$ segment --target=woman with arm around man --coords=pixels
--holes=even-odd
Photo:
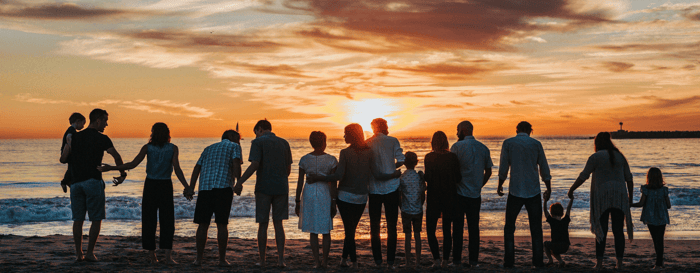
[[[345,142],[350,145],[341,151],[339,157],[339,162],[336,171],[332,174],[327,176],[313,175],[309,176],[310,180],[315,181],[323,181],[334,182],[339,180],[336,203],[343,222],[345,236],[341,263],[341,267],[349,267],[348,258],[349,258],[353,268],[358,268],[355,240],[355,231],[363,213],[368,200],[370,175],[380,179],[385,179],[399,177],[402,172],[398,170],[391,174],[382,174],[374,167],[373,160],[373,152],[366,143],[364,137],[364,132],[361,126],[353,123],[345,127],[344,131]]]

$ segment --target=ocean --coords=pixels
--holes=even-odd
[[[58,234],[72,235],[69,193],[62,193],[59,183],[67,167],[59,162],[61,139],[6,139],[0,141],[0,234],[39,236]],[[628,159],[635,180],[635,202],[640,199],[639,187],[645,183],[647,170],[651,167],[660,167],[670,191],[670,197],[673,207],[670,211],[671,224],[666,228],[666,239],[700,239],[700,168],[700,141],[696,139],[630,139],[613,141]],[[139,166],[130,172],[125,183],[116,187],[110,185],[111,177],[118,176],[117,172],[105,173],[106,189],[107,218],[102,225],[102,235],[141,236],[141,199],[146,162]],[[586,137],[534,137],[542,141],[552,173],[552,202],[560,201],[566,207],[567,191],[583,168],[587,159],[593,152],[593,140]],[[501,145],[505,137],[476,137],[490,149],[494,167],[494,175],[483,190],[480,227],[483,236],[503,236],[506,198],[496,195],[498,167]],[[244,186],[243,195],[234,197],[229,227],[230,237],[255,238],[257,229],[254,219],[254,175]],[[289,139],[294,161],[289,181],[290,193],[290,219],[284,222],[288,238],[309,238],[297,228],[298,219],[294,214],[294,200],[298,175],[298,159],[313,150],[306,139]],[[176,236],[195,236],[196,224],[192,223],[195,201],[187,201],[182,195],[183,188],[173,174],[175,202]],[[570,229],[572,236],[591,238],[589,219],[589,180],[577,190]],[[220,140],[213,138],[172,139],[180,150],[180,163],[188,180],[201,151],[207,146]],[[127,138],[112,140],[125,162],[131,161],[148,139]],[[430,151],[430,140],[419,138],[400,139],[403,150],[417,152],[420,162],[416,169],[423,170],[422,158]],[[636,238],[650,238],[646,226],[638,220],[642,208],[632,208]],[[339,139],[329,139],[326,152],[335,156],[348,145]],[[529,235],[527,215],[523,209],[517,223],[516,235]],[[243,171],[248,165],[247,158],[252,138],[246,138],[242,143],[244,160]],[[343,238],[340,217],[335,217],[333,238]],[[359,230],[359,238],[369,238],[369,230]],[[105,155],[104,163],[114,164],[111,156]],[[549,234],[548,225],[544,224],[545,236]],[[210,229],[210,236],[214,237],[215,229]],[[90,225],[86,223],[84,227],[86,232]],[[457,140],[451,139],[450,144]]]

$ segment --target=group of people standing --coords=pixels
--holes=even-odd
[[[299,229],[309,233],[316,268],[327,268],[333,217],[340,212],[345,235],[340,267],[358,267],[355,232],[368,204],[372,252],[375,265],[382,266],[384,262],[380,232],[382,211],[386,218],[387,244],[386,264],[391,270],[396,262],[397,226],[400,208],[406,243],[406,262],[408,266],[420,265],[423,206],[425,202],[427,236],[435,267],[448,267],[451,255],[453,267],[478,267],[480,242],[479,218],[482,189],[491,177],[493,165],[488,148],[473,137],[474,127],[468,120],[457,125],[458,141],[450,147],[446,134],[441,131],[435,132],[431,140],[432,151],[424,157],[425,173],[414,171],[419,160],[414,152],[404,153],[397,138],[389,136],[387,121],[379,118],[372,121],[373,136],[365,140],[363,128],[358,124],[350,124],[344,128],[344,138],[349,147],[340,150],[339,159],[326,153],[326,134],[318,131],[311,132],[309,139],[313,151],[300,159],[295,211],[299,218]],[[259,265],[265,267],[268,223],[271,211],[277,246],[278,266],[285,267],[284,254],[285,235],[282,221],[288,218],[289,178],[293,156],[288,142],[272,133],[272,126],[268,120],[260,120],[254,127],[255,138],[251,144],[248,169],[241,173],[242,156],[239,133],[233,130],[224,131],[221,142],[210,145],[203,151],[192,172],[190,183],[186,181],[179,164],[177,145],[171,144],[168,126],[160,122],[153,125],[150,140],[133,160],[125,164],[107,136],[101,133],[107,125],[108,113],[96,108],[91,112],[89,128],[79,132],[73,118],[62,148],[61,162],[70,164],[65,180],[70,189],[77,260],[97,261],[93,251],[105,213],[104,183],[100,173],[116,169],[122,174],[113,181],[115,187],[126,179],[126,170],[134,168],[147,158],[146,179],[143,196],[143,248],[149,251],[149,260],[156,263],[155,246],[156,223],[161,220],[160,248],[165,250],[167,263],[175,263],[171,256],[174,227],[172,184],[171,177],[173,170],[184,187],[184,196],[192,201],[199,180],[194,222],[199,225],[196,234],[197,257],[194,263],[201,264],[209,226],[213,215],[216,223],[220,265],[227,265],[228,222],[234,193],[240,195],[244,184],[253,174],[257,174],[255,186],[256,221],[259,225],[258,233]],[[665,219],[642,219],[657,228],[652,233],[658,254],[663,255],[663,231],[668,221],[668,213],[655,203],[666,194],[664,208],[670,208],[667,189],[659,172],[653,186],[645,185],[641,202],[632,204],[633,181],[626,159],[613,144],[608,133],[599,133],[595,140],[595,151],[567,195],[571,198],[566,215],[552,209],[551,216],[542,204],[551,196],[551,176],[542,144],[530,136],[533,127],[527,122],[520,122],[516,128],[517,135],[502,142],[497,195],[504,196],[503,183],[510,176],[504,231],[504,267],[513,267],[515,259],[514,231],[516,219],[523,206],[527,209],[532,242],[534,266],[544,266],[543,253],[564,263],[559,256],[568,250],[568,221],[575,190],[593,174],[591,186],[591,228],[596,237],[597,268],[602,268],[608,219],[612,217],[618,266],[622,266],[624,248],[623,221],[627,223],[628,235],[632,240],[631,206],[654,206],[653,217],[665,211]],[[92,223],[87,253],[82,253],[82,228],[86,210]],[[552,242],[543,242],[542,211],[552,226]],[[468,263],[462,264],[462,255],[465,218],[469,234]],[[441,217],[443,236],[442,257],[435,231]],[[104,150],[114,157],[115,166],[101,164]],[[415,238],[416,258],[411,255],[411,235]],[[319,233],[322,237],[323,259],[319,253]],[[547,188],[542,194],[540,178]],[[661,195],[650,192],[661,188]],[[661,257],[656,266],[664,265]]]

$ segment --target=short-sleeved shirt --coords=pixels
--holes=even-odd
[[[223,139],[222,141],[211,145],[204,149],[196,164],[201,166],[199,191],[228,188],[232,187],[233,179],[233,175],[230,170],[234,159],[241,159],[241,149],[239,145],[227,139]]]
[[[411,170],[409,169],[404,172],[399,179],[400,179],[401,202],[401,212],[409,214],[417,214],[423,212],[423,203],[420,196],[424,193],[425,187],[425,182],[415,170]]]
[[[550,224],[551,234],[551,242],[560,242],[570,244],[568,227],[571,221],[570,217],[568,215],[559,220],[552,217],[547,217],[546,221]]]
[[[665,225],[670,224],[670,221],[668,212],[668,208],[666,204],[666,198],[668,195],[668,187],[664,187],[655,189],[650,189],[645,185],[641,185],[641,192],[646,196],[646,200],[642,212],[640,220],[646,224],[655,225]]]
[[[481,191],[483,184],[484,170],[493,166],[492,160],[490,156],[490,151],[485,145],[478,141],[472,136],[466,136],[463,140],[456,142],[451,148],[451,152],[457,155],[459,161],[461,177],[461,181],[457,186],[457,193],[462,196],[472,198],[477,198],[481,197]]]
[[[113,144],[110,138],[93,128],[88,128],[80,132],[77,132],[72,135],[71,152],[70,150],[69,165],[73,178],[74,183],[92,179],[102,180],[102,173],[96,168],[101,165],[104,153],[108,149],[113,148]]]
[[[543,181],[551,180],[551,175],[547,160],[541,143],[537,140],[524,133],[519,133],[514,137],[507,139],[503,142],[500,159],[499,172],[499,179],[505,180],[508,176],[508,172],[510,168],[510,174],[509,193],[517,197],[524,198],[530,198],[536,196],[541,193],[539,175]]]
[[[396,163],[402,163],[406,160],[399,142],[396,138],[380,133],[378,133],[366,141],[371,148],[374,154],[374,164],[380,173],[393,173],[396,169]],[[369,190],[370,194],[388,194],[397,190],[399,186],[399,178],[394,178],[386,180],[381,180],[371,176],[369,186]]]
[[[289,195],[288,169],[292,163],[292,156],[290,147],[288,142],[271,132],[267,132],[252,141],[250,150],[249,159],[250,162],[256,161],[260,163],[256,173],[257,174],[255,189],[255,193],[261,193],[269,195]]]

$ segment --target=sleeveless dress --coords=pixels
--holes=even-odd
[[[329,234],[333,227],[333,222],[331,217],[331,196],[329,183],[325,182],[318,182],[314,183],[306,183],[303,188],[300,206],[299,227],[302,231],[317,234]],[[299,164],[300,168],[304,170],[307,176],[313,174],[327,176],[332,174],[332,170],[337,167],[338,161],[334,156],[327,154],[317,156],[312,154],[308,154],[300,159]]]

